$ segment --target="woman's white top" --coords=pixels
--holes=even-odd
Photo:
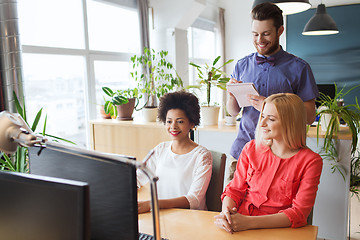
[[[147,163],[147,167],[160,178],[157,183],[158,195],[159,199],[164,199],[175,198],[185,196],[189,202],[191,209],[207,210],[206,203],[206,192],[211,178],[212,170],[212,157],[211,152],[204,147],[199,145],[190,152],[185,154],[174,154],[171,149],[172,141],[171,141],[161,143],[154,148],[154,153]],[[148,179],[144,173],[138,169],[137,174],[138,184],[141,186],[147,183]]]

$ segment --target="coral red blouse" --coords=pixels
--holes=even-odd
[[[227,185],[221,198],[228,196],[236,202],[239,214],[254,216],[265,215],[284,212],[292,223],[292,227],[300,227],[307,224],[306,220],[314,204],[315,200],[323,164],[321,156],[307,148],[300,149],[294,156],[286,159],[282,159],[273,154],[269,147],[261,147],[255,150],[255,139],[246,144],[239,158],[233,180]]]

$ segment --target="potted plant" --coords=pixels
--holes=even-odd
[[[144,98],[144,105],[140,109],[144,108],[144,112],[146,112],[150,109],[152,109],[152,119],[148,119],[148,121],[155,121],[157,114],[157,100],[166,93],[172,91],[176,90],[183,87],[183,83],[181,79],[177,73],[172,63],[167,60],[168,52],[162,50],[157,53],[154,49],[150,49],[145,47],[144,49],[144,53],[140,55],[134,55],[131,59],[133,66],[133,70],[131,73],[131,77],[136,81],[139,92]]]
[[[225,112],[225,125],[232,126],[236,125],[236,120],[237,116],[233,116],[227,111],[226,107],[224,108]]]
[[[324,123],[326,130],[324,129],[325,134],[324,143],[324,147],[326,152],[331,145],[332,139],[336,139],[337,137],[340,126],[340,118],[348,125],[349,129],[352,134],[352,146],[351,151],[353,154],[356,149],[357,144],[358,140],[358,134],[360,130],[360,107],[356,98],[356,104],[342,105],[344,104],[338,104],[338,99],[343,99],[347,94],[360,85],[355,86],[346,92],[343,87],[339,92],[335,83],[335,94],[334,99],[322,93],[317,101],[321,104],[318,110],[317,115],[319,115],[319,123],[324,118],[328,118],[328,122]],[[320,127],[318,123],[317,130],[317,135],[319,135],[319,131]]]
[[[138,89],[136,88],[121,90],[113,90],[108,87],[102,87],[103,92],[111,98],[105,101],[104,108],[105,114],[110,114],[111,118],[115,118],[119,120],[132,120],[133,111],[137,106],[139,102]]]
[[[320,93],[320,97],[317,101],[321,104],[316,115],[319,115],[319,121],[323,124],[317,124],[317,137],[319,141],[320,125],[323,129],[324,135],[324,142],[321,151],[322,157],[333,162],[332,167],[333,171],[338,170],[345,180],[344,170],[338,163],[338,153],[336,148],[338,139],[338,133],[340,129],[340,120],[344,121],[352,135],[351,148],[351,156],[352,160],[350,178],[354,179],[353,173],[357,173],[357,177],[360,170],[358,161],[352,159],[359,159],[355,156],[358,140],[358,136],[360,132],[360,108],[356,97],[355,102],[357,103],[347,105],[339,104],[338,100],[341,99],[354,89],[360,86],[358,85],[345,92],[343,87],[339,92],[335,83],[335,96],[332,98],[324,94]],[[354,193],[355,188],[350,185],[350,191]],[[326,118],[326,122],[322,121]]]
[[[198,85],[188,85],[187,89],[195,88],[206,91],[206,105],[202,104],[202,108],[201,109],[203,125],[213,125],[217,124],[218,119],[218,115],[220,107],[218,106],[211,105],[211,90],[213,86],[215,86],[223,90],[226,90],[226,83],[231,79],[227,77],[221,77],[227,74],[221,70],[225,65],[230,63],[234,60],[232,59],[229,60],[222,65],[218,67],[216,65],[222,56],[219,56],[214,59],[211,66],[207,64],[200,66],[192,62],[188,63],[192,66],[196,68],[197,72],[198,80],[197,79]]]
[[[29,168],[28,147],[18,146],[16,152],[10,155],[0,151],[0,170],[4,171],[8,171],[25,173],[29,173]],[[38,111],[32,124],[30,125],[27,120],[25,104],[21,105],[14,91],[13,95],[17,111],[25,122],[36,135],[40,135],[44,136],[49,137],[55,141],[64,141],[72,144],[76,144],[74,142],[55,136],[46,133],[47,116],[45,116],[44,123],[43,127],[41,132],[35,133],[41,118],[43,107]]]

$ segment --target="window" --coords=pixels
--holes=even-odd
[[[88,120],[100,117],[99,111],[103,96],[101,88],[105,86],[115,89],[122,89],[130,87],[130,57],[140,52],[140,44],[138,14],[136,8],[122,5],[118,3],[111,3],[106,0],[18,0],[18,8],[20,39],[22,46],[24,94],[29,122],[34,118],[34,115],[42,106],[47,117],[47,133],[71,140],[81,147],[86,147],[88,140]]]
[[[134,87],[135,82],[130,80],[130,73],[132,69],[132,64],[129,62],[113,61],[94,61],[95,77],[96,98],[96,102],[101,104],[97,104],[96,118],[101,118],[100,113],[100,108],[104,103],[102,87],[104,86],[108,87],[112,89],[126,89],[130,87]],[[131,84],[128,83],[131,82]]]
[[[105,4],[101,2],[93,1],[88,1],[87,8],[88,6],[88,15],[89,37],[89,45],[91,50],[109,51],[116,52],[139,52],[140,46],[140,38],[138,16],[137,11],[125,9],[126,8],[116,7],[112,4]]]
[[[47,116],[47,125],[46,132],[50,134],[69,139],[78,143],[84,142],[81,137],[86,135],[85,132],[86,121],[85,114],[85,78],[84,74],[85,64],[84,58],[79,56],[69,56],[38,54],[23,54],[23,70],[26,75],[24,83],[24,92],[28,118],[33,120],[37,111],[43,107],[43,114]],[[43,126],[43,123],[38,126]],[[42,128],[37,130],[42,131]]]
[[[216,47],[217,43],[216,38],[215,23],[199,18],[195,22],[188,30],[189,56],[189,61],[194,63],[198,65],[203,65],[207,64],[211,65],[217,55],[216,54]],[[221,91],[217,87],[213,87],[212,94],[212,104],[216,103],[221,104],[222,101],[221,96]],[[190,66],[189,69],[189,84],[192,85],[197,84],[197,73],[195,68]],[[201,103],[206,102],[206,91],[201,91],[205,94],[201,94],[199,90],[194,90],[194,92],[199,98]]]
[[[18,13],[20,24],[20,29],[21,43],[27,45],[50,47],[85,49],[83,15],[82,4],[82,0],[30,0],[18,0]]]

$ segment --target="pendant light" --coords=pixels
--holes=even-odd
[[[269,0],[254,0],[253,7],[253,8],[257,5],[266,2],[270,2],[275,4],[282,10],[284,15],[288,15],[293,14],[304,11],[308,10],[311,6],[311,5],[309,2],[309,0]]]
[[[337,27],[335,22],[330,15],[327,14],[326,10],[325,5],[321,3],[321,4],[318,5],[317,10],[315,14],[306,24],[302,33],[304,35],[327,35],[340,33]]]

